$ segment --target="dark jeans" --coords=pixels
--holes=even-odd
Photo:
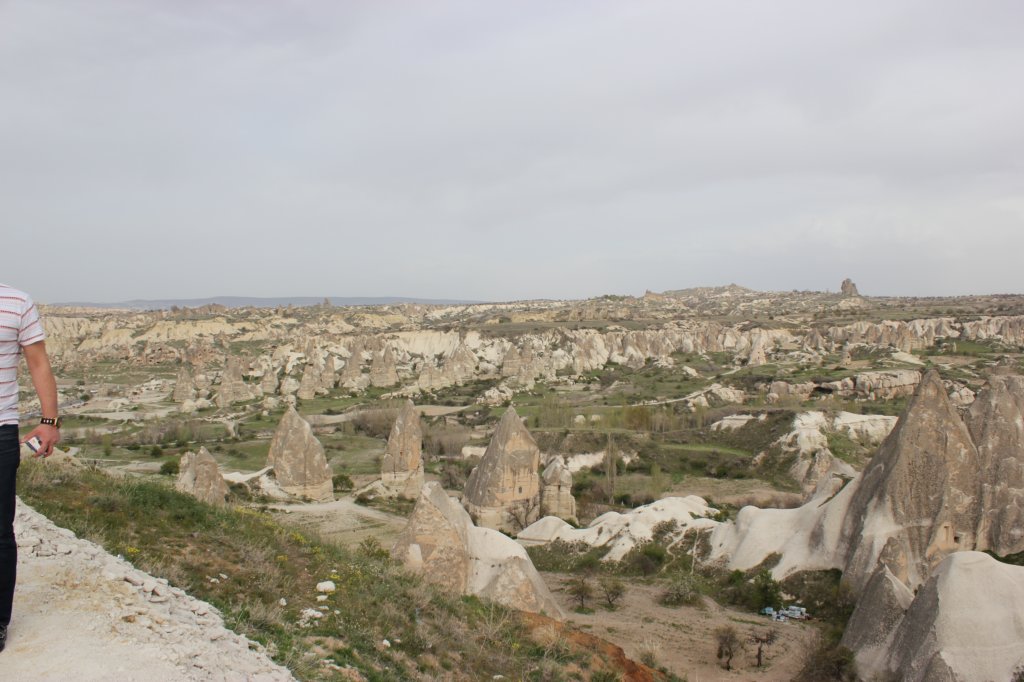
[[[6,626],[10,622],[15,585],[17,564],[17,546],[14,535],[15,497],[16,474],[20,461],[20,450],[17,425],[1,425],[0,430],[0,626]]]

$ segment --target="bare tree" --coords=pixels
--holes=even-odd
[[[750,637],[751,642],[757,645],[757,658],[756,667],[762,667],[763,661],[763,652],[765,648],[775,643],[777,639],[777,632],[773,629],[769,629],[760,633],[756,631],[751,632]]]
[[[539,518],[539,507],[540,505],[539,496],[535,496],[528,499],[520,500],[513,503],[507,511],[508,517],[516,533],[520,532]]]
[[[607,434],[607,444],[605,458],[605,468],[608,498],[608,504],[614,503],[614,496],[616,484],[617,470],[617,459],[616,450],[610,430]]]

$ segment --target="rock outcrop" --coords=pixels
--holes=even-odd
[[[858,603],[844,631],[842,644],[857,653],[857,659],[861,664],[876,670],[887,656],[898,626],[914,598],[914,594],[883,565],[878,569],[868,582],[861,594]]]
[[[711,540],[713,556],[727,557],[730,568],[752,568],[774,552],[782,556],[772,572],[780,578],[799,570],[838,568],[858,593],[882,566],[911,591],[921,586],[944,557],[953,552],[976,549],[978,526],[987,513],[982,506],[983,483],[994,474],[981,468],[981,459],[965,423],[950,402],[943,383],[935,372],[927,373],[893,429],[865,470],[837,492],[824,489],[828,497],[817,496],[798,509],[741,509],[735,522],[717,527]]]
[[[561,620],[564,615],[536,570],[524,548],[514,541],[494,530],[476,527],[465,510],[445,492],[438,482],[424,484],[408,524],[391,550],[393,556],[408,568],[423,575],[425,579],[452,593],[478,596],[518,610],[544,614]]]
[[[976,533],[978,550],[991,550],[1002,556],[1024,551],[1024,376],[1004,374],[992,374],[986,385],[977,395],[966,415],[966,422],[978,451],[980,471],[984,472],[980,493],[982,514]]]
[[[855,379],[855,390],[858,396],[870,399],[892,399],[913,394],[921,380],[921,374],[915,370],[891,370],[887,371],[875,371],[859,373]]]
[[[247,401],[258,397],[257,393],[243,380],[241,360],[234,356],[229,356],[222,374],[220,385],[216,400],[218,407],[224,408],[235,403]]]
[[[856,284],[849,278],[845,278],[841,284],[840,292],[843,297],[855,297],[860,296]]]
[[[323,447],[312,431],[311,426],[290,406],[283,416],[273,437],[269,450],[267,464],[272,466],[277,483],[283,490],[291,495],[316,501],[329,501],[333,499],[332,471],[326,459]]]
[[[195,399],[197,394],[196,387],[190,367],[186,364],[182,364],[178,373],[172,398],[177,403],[182,403],[186,401]]]
[[[356,347],[345,362],[340,375],[339,383],[346,388],[355,389],[361,389],[368,385],[368,377],[364,377],[362,371],[362,360],[361,351]]]
[[[502,417],[480,462],[472,471],[467,481],[464,499],[470,515],[478,525],[508,532],[516,532],[537,520],[540,512],[540,479],[538,471],[540,459],[539,448],[514,409],[510,407]]]
[[[179,474],[175,487],[179,491],[191,495],[204,502],[216,505],[225,505],[229,489],[219,470],[218,464],[205,447],[201,447],[197,453],[187,452],[181,457],[179,468]]]
[[[388,387],[393,386],[399,383],[399,378],[396,367],[395,358],[390,346],[386,346],[382,352],[375,353],[370,367],[369,380],[370,385],[377,387]]]
[[[452,354],[445,359],[442,368],[442,374],[447,378],[457,384],[461,384],[472,379],[476,375],[478,361],[476,357],[473,353],[464,343],[460,343]]]
[[[382,484],[393,495],[407,499],[417,500],[424,481],[424,464],[422,454],[422,442],[423,434],[419,411],[415,407],[412,401],[408,399],[401,409],[391,430],[381,465]]]
[[[668,521],[677,528],[668,542],[681,539],[689,529],[704,530],[715,528],[720,523],[708,517],[718,512],[710,507],[704,499],[696,496],[689,496],[684,498],[674,497],[665,498],[623,513],[609,511],[596,518],[585,528],[575,528],[564,521],[553,516],[545,516],[518,534],[517,541],[525,546],[548,543],[559,539],[567,543],[581,543],[594,547],[608,548],[601,560],[612,562],[621,560],[636,547],[651,540],[658,526]]]
[[[306,358],[306,363],[296,395],[299,399],[309,400],[318,395],[327,395],[336,383],[335,367],[333,357],[325,354],[315,345],[310,344],[305,354]]]
[[[543,486],[541,493],[541,516],[554,516],[573,523],[577,523],[576,508],[576,501],[572,494],[572,475],[561,456],[555,456],[549,463],[541,475]]]
[[[973,547],[979,516],[979,455],[966,426],[949,400],[943,382],[935,371],[926,374],[904,413],[862,474],[859,486],[852,497],[844,525],[844,542],[850,549],[843,574],[857,586],[863,586],[881,563],[896,577],[912,589],[922,584],[946,554]]]
[[[904,606],[911,593],[890,575],[873,578],[860,601],[842,642],[855,649],[859,673],[865,679],[899,679],[905,682],[968,682],[987,680],[1010,680],[1024,659],[1024,568],[1001,563],[983,553],[967,551],[948,555],[908,605]],[[866,631],[873,626],[878,634],[872,636]]]

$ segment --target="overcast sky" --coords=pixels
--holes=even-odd
[[[203,297],[215,295],[406,296],[492,300],[577,297],[735,283],[764,290],[837,290],[843,277],[853,277],[864,294],[1024,293],[1024,2],[823,2],[421,1],[255,0],[0,0],[0,281],[31,291],[41,301]]]

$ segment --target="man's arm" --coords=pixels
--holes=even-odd
[[[40,400],[42,417],[56,418],[58,414],[58,396],[56,383],[45,347],[45,341],[40,341],[23,347],[22,351],[27,364],[34,387]],[[27,435],[24,440],[37,436],[42,443],[37,454],[45,457],[51,454],[54,446],[60,441],[60,434],[58,429],[54,426],[39,424]]]

